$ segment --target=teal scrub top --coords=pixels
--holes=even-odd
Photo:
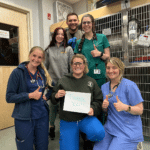
[[[142,123],[140,115],[133,115],[128,112],[124,111],[119,112],[115,109],[114,104],[115,103],[117,103],[116,96],[118,95],[119,100],[123,103],[129,105],[134,106],[144,101],[141,95],[140,91],[137,86],[134,82],[125,78],[124,77],[121,81],[121,82],[116,90],[117,91],[110,93],[113,95],[112,97],[107,100],[109,100],[108,113],[107,120],[104,126],[105,130],[106,131],[110,134],[115,136],[119,138],[125,139],[129,141],[139,142],[143,141],[143,134],[142,127]],[[106,99],[106,95],[110,94],[109,93],[109,86],[110,82],[106,82],[108,83],[103,84],[101,88],[103,95],[103,99]]]
[[[104,49],[110,46],[106,36],[103,34],[96,34],[97,38],[97,41],[96,39],[92,40],[93,39],[89,40],[85,38],[84,43],[83,41],[82,51],[80,52],[79,51],[78,47],[81,40],[81,39],[78,40],[75,47],[74,52],[75,53],[81,53],[85,56],[88,62],[89,73],[87,75],[95,79],[105,78],[105,71],[106,73],[105,65],[104,61],[98,57],[94,57],[91,55],[91,51],[94,50],[94,45],[92,44],[96,44],[95,45],[99,51],[103,52],[104,54]],[[94,69],[100,69],[100,74],[94,74]]]

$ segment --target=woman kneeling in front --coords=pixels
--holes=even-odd
[[[102,95],[101,91],[99,87],[94,79],[86,75],[88,71],[87,63],[86,60],[85,56],[81,54],[77,54],[72,57],[71,64],[72,69],[73,73],[66,75],[58,81],[58,82],[53,89],[55,91],[52,95],[52,103],[55,104],[58,102],[60,102],[60,135],[60,150],[79,150],[79,131],[80,131],[86,134],[88,139],[92,141],[99,141],[103,139],[105,135],[105,132],[103,127],[101,123],[95,116],[99,114],[101,110],[102,100]],[[90,95],[90,98],[89,103],[86,98],[85,99],[81,99],[80,94],[84,96]],[[83,106],[87,105],[89,104],[89,108],[87,112],[83,110],[81,110]],[[73,92],[74,96],[70,97],[66,94]],[[69,108],[65,109],[65,108],[68,103],[69,107]],[[81,109],[77,111],[78,107],[79,105]],[[68,100],[69,100],[67,103],[67,97],[69,97]],[[74,109],[74,112],[73,110],[69,109]]]

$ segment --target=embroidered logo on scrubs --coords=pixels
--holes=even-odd
[[[91,87],[93,86],[93,82],[89,81],[88,82],[88,86]]]

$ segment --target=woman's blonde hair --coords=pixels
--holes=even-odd
[[[109,62],[118,68],[120,72],[119,75],[120,73],[120,78],[122,78],[124,74],[125,67],[124,63],[118,58],[116,57],[112,57],[106,61],[106,68],[107,66],[107,65]]]
[[[82,59],[85,66],[84,71],[83,73],[86,74],[89,72],[87,60],[85,56],[81,54],[77,54],[73,56],[71,60],[71,66],[73,64],[73,60],[76,58],[81,58]]]
[[[52,79],[49,74],[43,63],[43,62],[41,62],[40,67],[44,70],[46,79],[46,84],[49,84],[47,85],[52,86]],[[29,57],[31,53],[35,51],[34,50],[38,49],[38,50],[42,51],[43,55],[43,61],[45,60],[45,52],[41,47],[37,46],[36,46],[32,48],[31,49],[29,53]]]

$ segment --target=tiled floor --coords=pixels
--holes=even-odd
[[[15,134],[14,127],[9,127],[11,128],[5,129],[0,131],[0,150],[18,150],[16,149],[15,138]],[[57,117],[56,122],[56,136],[55,140],[51,141],[50,139],[49,141],[49,150],[59,150],[59,120]],[[143,150],[150,150],[150,141],[144,141],[143,144]],[[82,150],[83,144],[82,139],[80,142],[80,150]]]

